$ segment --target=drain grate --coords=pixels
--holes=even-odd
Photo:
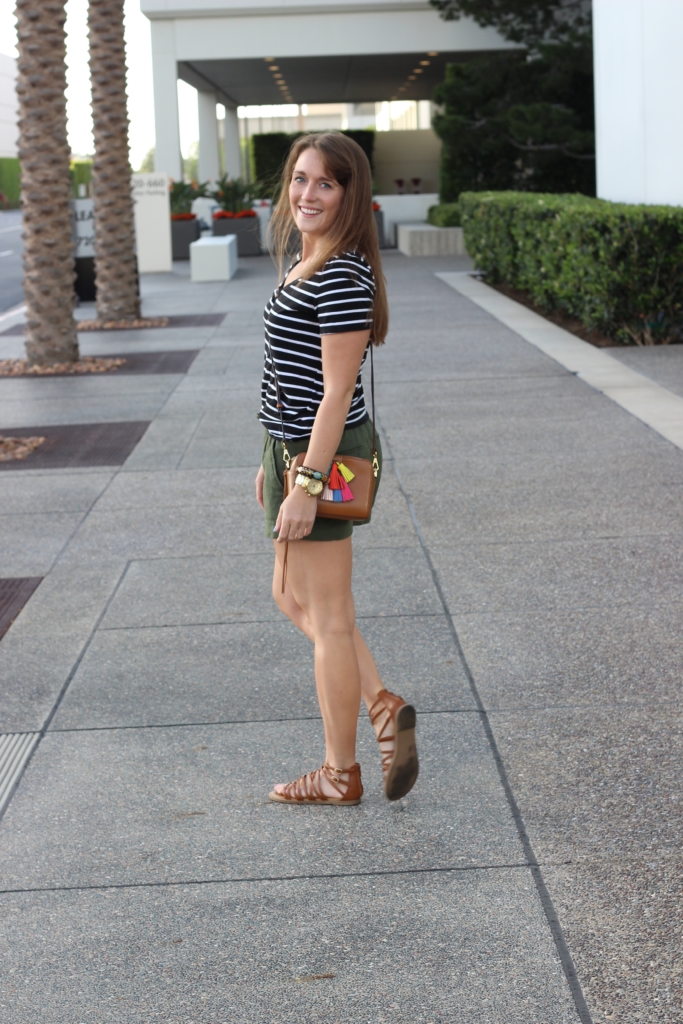
[[[185,374],[199,353],[199,349],[184,350],[168,350],[153,352],[122,352],[105,356],[112,359],[124,359],[125,363],[117,369],[100,373],[86,373],[77,375],[66,373],[54,373],[43,375],[27,375],[21,378],[39,381],[66,377],[81,381],[117,377],[126,374]],[[19,379],[18,377],[4,379]]]
[[[186,374],[199,352],[198,348],[188,350],[168,350],[156,352],[119,353],[112,358],[125,358],[125,364],[115,371],[113,375],[132,374]]]
[[[23,770],[38,740],[40,734],[36,732],[29,733],[16,733],[0,735],[0,815],[3,813],[21,776]]]
[[[0,472],[39,469],[72,468],[84,468],[121,465],[132,451],[149,426],[149,420],[92,424],[45,426],[37,426],[18,428],[0,428],[0,435],[18,437],[41,436],[46,439],[32,454],[22,461],[0,462]]]
[[[29,599],[42,580],[42,576],[32,578],[10,578],[0,579],[0,639],[6,633],[12,623]]]
[[[208,313],[201,314],[168,316],[167,328],[209,327],[221,325],[227,313]],[[24,334],[24,323],[13,325],[1,333],[5,336],[19,336]],[[145,327],[145,331],[152,331],[159,328]],[[113,328],[113,330],[129,330],[132,328]],[[111,329],[105,333],[110,333]]]
[[[187,372],[200,350],[195,348],[190,350],[167,350],[155,352],[120,352],[106,357],[116,359],[125,359],[125,363],[114,371],[79,375],[78,380],[87,380],[117,377],[127,374],[182,374]],[[68,376],[72,380],[74,375],[65,373],[31,377],[32,380],[52,380],[56,378]]]

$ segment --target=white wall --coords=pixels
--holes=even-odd
[[[386,194],[397,193],[396,178],[404,178],[406,193],[411,191],[410,179],[418,177],[422,178],[421,191],[427,193],[438,192],[440,181],[441,141],[431,128],[401,131],[378,131],[375,136],[374,157],[374,178],[377,191]]]
[[[16,93],[16,59],[0,53],[0,157],[17,157],[18,130],[18,103]]]
[[[178,113],[177,72],[174,27],[172,22],[160,21],[152,23],[151,28],[154,90],[155,124],[155,169],[175,180],[182,180],[182,163]]]
[[[199,145],[198,175],[200,182],[206,181],[215,182],[220,176],[218,125],[216,111],[216,97],[215,92],[203,91],[197,91],[198,111]]]
[[[597,151],[597,190],[600,198],[631,203],[683,205],[683,0],[593,0]]]

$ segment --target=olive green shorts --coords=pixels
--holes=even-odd
[[[266,536],[276,540],[274,529],[283,497],[284,464],[282,442],[266,432],[265,436],[262,461],[265,475],[263,493],[266,522]],[[372,459],[372,422],[369,420],[358,426],[345,430],[337,450],[339,454]],[[328,541],[344,539],[352,535],[354,525],[362,525],[371,519],[357,522],[316,517],[312,531],[304,540]],[[310,438],[298,440],[287,440],[287,449],[292,457],[308,449]],[[375,436],[380,469],[376,481],[373,504],[378,492],[382,470],[382,454],[379,436]]]

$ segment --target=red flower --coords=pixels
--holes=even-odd
[[[373,201],[372,205],[372,209],[375,213],[376,212],[381,210],[381,205],[378,203]]]
[[[213,213],[213,218],[216,219],[233,219],[231,218],[240,219],[258,216],[255,210],[249,209],[247,210],[243,210],[237,213],[234,213],[230,211],[222,210],[218,210]]]

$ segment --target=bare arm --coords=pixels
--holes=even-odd
[[[360,366],[370,335],[369,329],[355,332],[322,336],[322,360],[324,395],[316,416],[308,449],[306,463],[309,467],[325,472],[333,459],[340,441],[354,392]],[[280,530],[278,539],[282,542],[295,537],[299,539],[310,532],[315,518],[317,502],[297,486],[281,506],[276,526]]]

